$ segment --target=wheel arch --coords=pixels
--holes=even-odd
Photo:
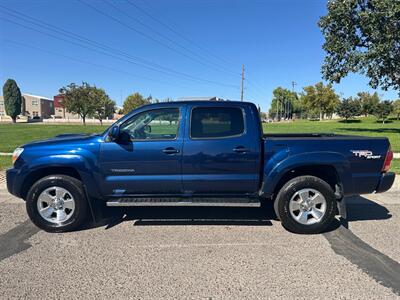
[[[331,165],[325,165],[316,165],[308,166],[310,165],[299,166],[289,170],[281,176],[280,180],[278,181],[273,190],[273,195],[276,195],[286,182],[294,178],[302,176],[313,176],[319,178],[328,183],[334,192],[341,193],[336,196],[340,197],[343,189],[341,180],[337,171],[335,167]]]
[[[21,197],[25,200],[31,186],[40,179],[50,175],[66,175],[74,178],[82,182],[82,177],[78,171],[74,167],[66,166],[45,166],[31,171],[25,178],[21,186]]]
[[[352,181],[350,169],[350,164],[346,158],[341,154],[333,152],[316,152],[314,153],[306,153],[290,156],[277,164],[268,173],[264,173],[264,180],[261,189],[261,196],[269,198],[273,198],[285,183],[295,177],[307,175],[317,177],[327,182],[332,187],[333,191],[338,192],[338,198],[351,191]]]

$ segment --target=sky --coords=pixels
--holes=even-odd
[[[53,98],[60,88],[71,83],[87,82],[105,89],[109,96],[120,106],[129,94],[136,92],[159,99],[171,98],[175,99],[188,96],[217,96],[225,99],[240,100],[241,72],[244,64],[244,99],[260,105],[263,111],[267,111],[271,102],[273,88],[280,86],[292,89],[292,82],[296,82],[294,89],[299,93],[303,87],[321,81],[321,67],[325,54],[322,48],[324,39],[317,25],[319,18],[326,13],[326,1],[319,0],[110,0],[0,0],[0,80],[3,84],[9,77],[16,80],[22,92]],[[334,86],[336,92],[343,97],[355,96],[358,91],[375,91],[368,86],[368,78],[353,73]],[[382,98],[392,100],[399,97],[395,91],[378,91]]]

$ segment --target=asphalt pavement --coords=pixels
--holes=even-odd
[[[175,298],[194,299],[247,299],[276,298],[319,299],[323,298],[382,299],[400,299],[400,180],[395,187],[387,193],[356,197],[348,199],[348,220],[338,220],[327,233],[316,235],[300,235],[287,232],[274,217],[271,207],[246,209],[232,208],[137,208],[126,210],[114,210],[110,218],[101,223],[90,225],[77,232],[58,234],[49,234],[38,229],[27,219],[24,202],[7,193],[4,183],[0,183],[0,299],[27,299],[165,299]]]

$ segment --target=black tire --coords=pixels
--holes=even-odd
[[[283,226],[288,230],[295,233],[306,234],[311,234],[320,233],[326,230],[335,219],[336,205],[336,198],[334,192],[329,184],[317,177],[311,176],[300,176],[290,180],[281,188],[276,197],[274,205],[275,211]],[[313,189],[322,194],[326,201],[326,209],[324,214],[319,222],[312,224],[302,224],[295,219],[290,212],[289,205],[291,199],[295,194],[295,193],[303,189]]]
[[[39,228],[48,232],[65,232],[72,231],[78,228],[87,220],[88,210],[88,204],[82,183],[75,178],[65,175],[50,175],[38,180],[30,189],[26,198],[26,207],[28,215],[33,223]],[[37,204],[39,196],[43,191],[54,186],[64,188],[73,196],[75,207],[71,215],[65,222],[57,223],[53,223],[48,221],[40,215]]]

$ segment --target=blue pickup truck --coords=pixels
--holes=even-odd
[[[388,139],[328,134],[264,134],[256,106],[252,103],[229,101],[218,102],[206,101],[187,101],[152,104],[140,107],[116,122],[102,134],[86,135],[61,135],[48,140],[29,143],[16,149],[13,156],[14,166],[7,170],[7,185],[10,193],[25,200],[28,216],[40,228],[50,232],[59,232],[75,230],[91,217],[97,219],[96,208],[106,209],[117,206],[208,206],[210,210],[217,206],[234,207],[257,207],[268,201],[273,201],[276,215],[286,229],[299,233],[316,233],[326,230],[337,214],[344,212],[344,196],[384,192],[392,186],[395,175],[388,170],[393,156]]]

